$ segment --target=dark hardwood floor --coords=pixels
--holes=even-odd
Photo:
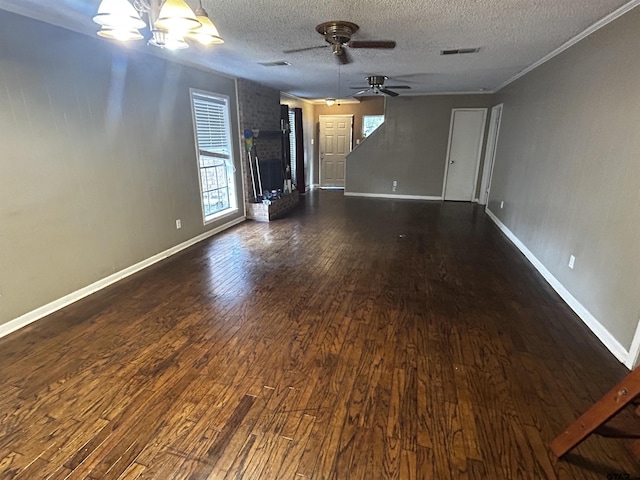
[[[557,434],[627,373],[488,219],[479,206],[461,203],[427,203],[345,198],[341,192],[314,191],[293,215],[270,224],[244,223],[0,340],[0,479],[137,479],[305,479],[607,479],[609,473],[639,473],[622,441],[590,438],[563,461],[556,460],[547,446]]]

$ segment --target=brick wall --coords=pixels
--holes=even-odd
[[[269,205],[262,203],[247,203],[247,218],[254,220],[267,222],[283,216],[297,206],[299,202],[299,194],[297,190],[295,190],[289,195],[287,195],[280,199],[275,200]]]
[[[280,131],[280,92],[276,90],[245,79],[237,79],[240,129],[244,145],[244,129],[268,131]],[[258,136],[254,141],[257,149],[258,157],[262,159],[282,158],[280,138],[269,138]],[[244,173],[243,180],[246,203],[254,201],[250,172],[247,156],[246,149],[243,149],[243,167]]]

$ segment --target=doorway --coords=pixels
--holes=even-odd
[[[487,108],[461,108],[452,110],[448,150],[444,176],[443,195],[444,200],[463,201],[473,201],[476,190],[479,166],[482,150],[487,112]]]
[[[350,152],[352,148],[352,135],[353,115],[319,115],[319,121],[320,129],[319,136],[320,172],[320,188],[344,188],[345,184],[345,171],[346,157]]]
[[[490,123],[486,148],[485,153],[485,159],[478,203],[482,205],[487,205],[490,193],[491,182],[496,153],[502,114],[503,104],[499,104],[492,108],[490,118]]]

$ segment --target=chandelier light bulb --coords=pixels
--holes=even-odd
[[[118,40],[119,41],[125,42],[133,40],[139,40],[143,38],[143,37],[138,30],[129,30],[114,28],[103,27],[100,31],[97,32],[98,36],[105,38]]]
[[[195,14],[184,0],[166,0],[161,9],[158,18],[155,22],[154,26],[159,29],[164,31],[183,35],[200,27],[201,23],[197,19]]]
[[[188,37],[197,41],[203,45],[220,44],[224,43],[224,42],[214,24],[202,9],[198,9],[196,13],[198,21],[201,23],[201,27],[194,30],[188,35]]]
[[[94,22],[106,28],[132,31],[144,28],[146,25],[131,3],[126,0],[102,0],[99,6],[98,11],[93,18]]]
[[[172,50],[188,48],[185,38],[194,40],[205,46],[224,43],[216,27],[202,6],[202,0],[195,13],[184,0],[128,0],[102,0],[93,21],[102,27],[97,33],[100,37],[122,41],[138,40],[144,37],[138,30],[148,26],[140,15],[145,15],[149,21],[152,37],[148,43],[151,45]]]

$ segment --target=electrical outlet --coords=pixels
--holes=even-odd
[[[181,229],[181,219],[177,219],[176,222],[176,229]]]
[[[395,179],[392,183],[392,192],[396,192],[397,188],[397,183],[398,183]]]
[[[505,208],[504,207],[504,201],[501,201],[500,206],[501,209]]]
[[[570,269],[573,269],[574,267],[575,261],[575,257],[574,255],[570,255],[568,265]]]

